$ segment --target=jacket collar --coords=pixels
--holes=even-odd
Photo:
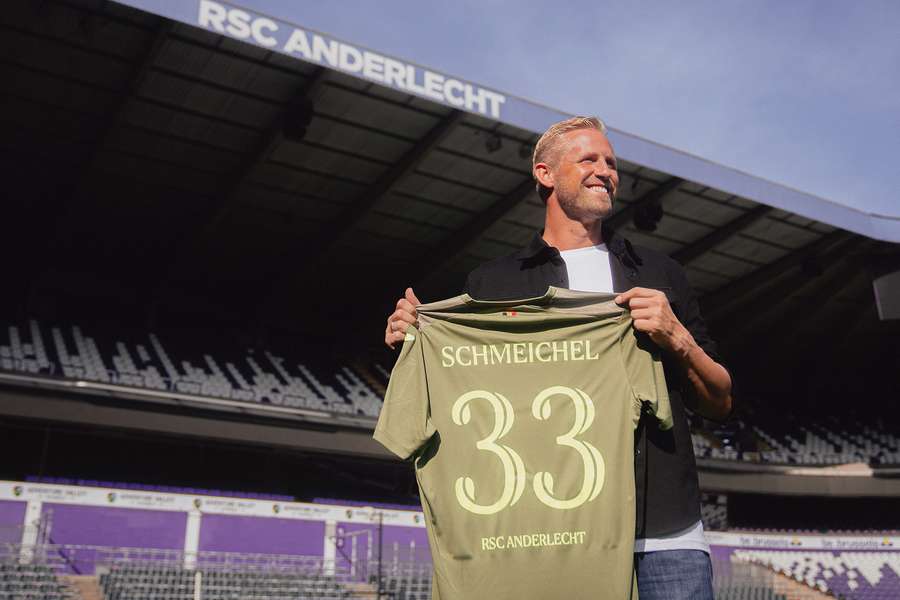
[[[542,229],[534,234],[528,244],[515,253],[516,259],[525,260],[534,259],[545,254],[549,258],[560,255],[558,249],[547,244],[542,235],[544,230]]]
[[[603,232],[603,238],[609,252],[617,259],[611,262],[611,267],[615,292],[625,291],[634,285],[638,278],[638,268],[643,265],[643,261],[629,240],[609,229],[604,227]],[[516,258],[525,262],[533,263],[545,260],[561,264],[562,260],[558,249],[547,244],[542,235],[544,230],[538,230],[527,245],[515,253]]]

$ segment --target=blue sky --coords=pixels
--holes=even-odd
[[[863,0],[848,3],[825,0],[744,0],[515,2],[505,0],[403,1],[349,0],[326,2],[283,0],[239,0],[242,5],[389,54],[569,112],[599,115],[615,128],[871,213],[900,216],[900,0]]]

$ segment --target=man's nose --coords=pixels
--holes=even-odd
[[[594,174],[597,178],[602,179],[605,181],[609,181],[611,171],[608,165],[604,163],[597,163],[594,168]]]

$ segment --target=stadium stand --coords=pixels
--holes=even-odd
[[[6,328],[6,340],[0,338],[0,370],[40,377],[72,379],[126,387],[328,412],[335,414],[376,418],[381,405],[381,398],[357,371],[346,365],[324,365],[312,360],[288,360],[271,352],[248,350],[227,356],[201,352],[197,355],[175,350],[152,332],[140,341],[127,341],[86,334],[79,326],[47,326],[31,319],[26,326],[11,325]]]
[[[52,565],[39,560],[22,560],[21,549],[18,544],[3,544],[0,548],[0,598],[6,598],[18,600],[75,600],[78,596],[75,590],[59,580]]]
[[[823,552],[768,550],[737,550],[734,554],[736,559],[763,566],[838,598],[861,600],[890,600],[900,597],[900,552]]]
[[[41,378],[85,381],[139,390],[148,390],[316,411],[370,419],[377,418],[390,370],[378,363],[338,364],[308,357],[289,359],[268,350],[218,348],[215,353],[205,350],[191,351],[149,332],[125,341],[99,331],[87,333],[80,325],[50,326],[33,319],[23,325],[15,324],[4,327],[5,337],[0,337],[0,370]],[[789,416],[766,420],[757,415],[753,423],[734,419],[723,431],[695,427],[693,439],[697,458],[776,464],[819,466],[862,463],[876,466],[900,464],[900,439],[883,420],[839,419],[833,416],[814,421]]]
[[[725,530],[728,526],[727,495],[709,494],[705,493],[701,495],[701,519],[706,530]]]
[[[114,565],[109,571],[100,575],[100,581],[106,600],[126,600],[137,597],[148,600],[192,600],[198,596],[209,600],[284,600],[302,598],[313,598],[325,600],[339,599],[349,597],[345,589],[332,577],[315,573],[297,572],[222,570],[205,569],[189,570],[182,567],[150,564],[146,565],[126,565]]]
[[[73,580],[93,580],[102,600],[193,600],[197,598],[208,600],[269,600],[308,599],[335,600],[352,597],[372,596],[373,585],[354,581],[345,568],[326,569],[321,557],[203,552],[195,554],[195,568],[185,567],[183,553],[137,548],[112,548],[44,545],[36,546],[5,544],[0,562],[0,597],[21,600],[80,600],[89,594],[79,594],[78,588],[89,589],[90,585],[75,585]],[[85,564],[83,554],[96,561],[90,571],[73,578],[71,568],[73,563]],[[409,584],[402,580],[398,589],[409,589]]]
[[[840,420],[836,417],[800,423],[798,419],[782,419],[752,424],[736,422],[737,426],[750,434],[751,444],[747,445],[730,436],[707,431],[694,431],[693,439],[695,455],[699,458],[705,458],[777,464],[821,466],[860,463],[875,465],[887,465],[900,464],[900,439],[881,418],[868,423],[857,420]]]
[[[773,577],[771,573],[759,567],[725,560],[716,562],[714,573],[714,587],[715,597],[720,600],[786,600],[788,596],[775,593]]]

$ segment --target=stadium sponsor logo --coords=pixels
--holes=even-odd
[[[208,514],[224,514],[282,518],[313,521],[338,521],[347,513],[356,521],[420,528],[425,528],[420,512],[404,510],[353,509],[345,506],[286,502],[279,502],[277,514],[271,501],[217,497],[200,497],[177,493],[132,491],[84,486],[20,482],[3,480],[0,484],[0,500],[18,500],[98,507],[114,507],[124,509],[147,509],[190,512],[199,511]]]
[[[822,541],[822,547],[826,549],[845,550],[878,550],[886,546],[892,546],[890,540],[886,539],[880,541],[876,539],[844,539],[836,538],[832,539],[824,538]]]
[[[584,544],[586,536],[586,531],[563,531],[561,532],[522,534],[502,536],[481,537],[481,551],[508,550],[530,548],[579,545]]]
[[[526,364],[540,362],[559,362],[593,360],[600,360],[600,354],[591,351],[591,340],[569,340],[567,341],[510,343],[499,345],[479,345],[445,346],[441,348],[442,364],[444,368],[508,364]]]
[[[292,26],[211,0],[199,0],[197,25],[209,30],[356,76],[396,89],[430,99],[452,107],[498,119],[507,97],[497,92],[365,49],[333,39],[323,35]]]

